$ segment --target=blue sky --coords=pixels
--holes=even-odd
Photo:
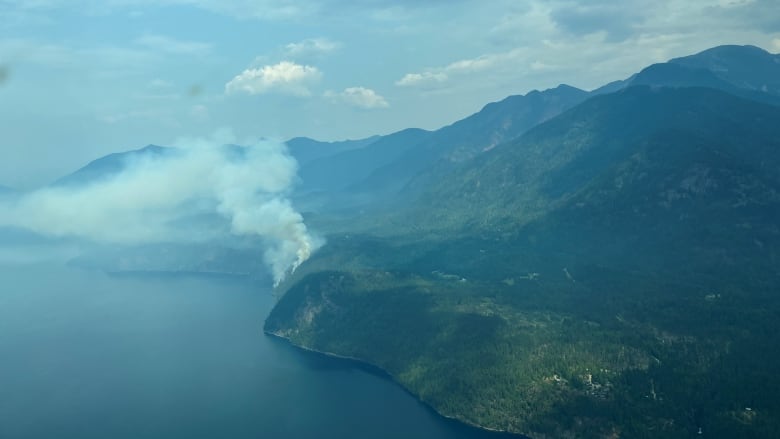
[[[564,83],[587,89],[627,76],[649,64],[693,53],[720,44],[753,44],[775,53],[780,51],[780,3],[775,0],[698,1],[694,0],[628,0],[621,2],[601,0],[395,0],[0,0],[0,184],[26,188],[46,183],[92,159],[111,152],[138,148],[150,143],[169,145],[184,137],[209,136],[218,129],[231,129],[239,141],[268,137],[280,139],[302,136],[333,140],[383,134],[408,127],[437,128],[477,111],[488,102]]]

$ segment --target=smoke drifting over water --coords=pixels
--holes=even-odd
[[[183,139],[176,142],[176,148],[161,154],[141,154],[130,156],[121,172],[75,186],[50,186],[9,201],[0,201],[0,226],[10,226],[28,229],[40,234],[57,237],[72,236],[100,243],[134,245],[161,242],[208,242],[222,239],[229,235],[260,237],[266,245],[265,259],[277,283],[309,257],[316,245],[301,216],[286,197],[296,178],[297,163],[287,152],[285,144],[263,141],[246,147],[226,146],[235,142],[232,136],[222,131],[210,139]],[[219,222],[198,220],[216,214],[228,221]]]

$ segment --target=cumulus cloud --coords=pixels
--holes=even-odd
[[[398,80],[395,84],[402,87],[426,87],[433,86],[447,82],[452,76],[489,70],[508,62],[513,62],[518,60],[522,53],[522,49],[514,49],[509,51],[500,53],[487,54],[472,58],[459,60],[451,63],[443,67],[431,67],[420,73],[408,73]]]
[[[286,57],[296,59],[318,57],[332,52],[341,47],[341,43],[324,38],[315,38],[311,39],[306,39],[299,42],[286,44],[284,48],[284,53]]]
[[[179,147],[160,154],[136,154],[127,159],[123,172],[81,185],[47,187],[3,203],[0,207],[0,226],[21,227],[47,236],[84,238],[99,243],[134,245],[161,242],[200,242],[225,239],[225,234],[258,237],[266,244],[265,259],[277,283],[309,257],[316,245],[303,220],[286,196],[296,177],[297,165],[283,144],[264,141],[245,147],[224,146],[235,141],[229,133],[221,133],[210,139],[183,139],[177,142]],[[217,214],[227,222],[225,228],[204,225],[192,219]]]
[[[325,96],[334,100],[339,101],[358,108],[367,109],[373,109],[388,108],[389,104],[385,98],[371,89],[360,86],[356,87],[351,87],[344,89],[341,93],[327,92]]]
[[[283,61],[277,64],[247,69],[235,77],[225,85],[225,91],[229,94],[243,93],[253,95],[275,92],[283,94],[289,94],[297,96],[307,96],[311,94],[309,87],[320,80],[322,74],[316,67],[298,64],[288,61]]]
[[[407,73],[395,83],[398,86],[404,87],[421,86],[426,86],[433,85],[445,82],[448,80],[448,76],[444,72],[440,71],[431,72],[430,70],[425,72],[417,73]]]

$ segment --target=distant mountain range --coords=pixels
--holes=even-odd
[[[507,141],[517,137],[532,127],[559,114],[564,111],[585,100],[588,96],[586,92],[570,86],[563,85],[543,92],[534,91],[522,96],[511,96],[499,102],[488,104],[480,111],[462,120],[433,132],[419,143],[410,148],[396,160],[376,169],[364,180],[349,188],[354,191],[375,192],[394,192],[404,188],[409,181],[416,177],[418,185],[436,178],[442,171],[448,169],[454,164],[469,160]]]
[[[414,178],[418,187],[426,181],[434,179],[453,165],[472,158],[507,140],[517,137],[531,127],[558,114],[588,98],[588,93],[570,86],[562,85],[556,88],[541,92],[535,91],[523,96],[511,96],[499,102],[488,104],[481,111],[453,124],[432,132],[418,129],[407,129],[389,135],[371,138],[371,142],[359,149],[351,149],[303,162],[299,175],[301,180],[297,193],[308,195],[305,199],[309,201],[313,198],[320,200],[318,207],[326,210],[347,207],[353,208],[357,205],[380,207],[392,202],[392,197],[406,187]],[[297,159],[296,149],[291,147],[291,151]]]
[[[625,80],[611,83],[594,91],[594,94],[612,92],[622,88],[637,85],[677,87],[687,87],[696,86],[714,88],[751,99],[774,104],[780,104],[780,83],[777,78],[780,73],[780,55],[771,54],[755,46],[720,46],[694,55],[673,59],[665,63],[654,64]]]
[[[543,91],[533,91],[524,96],[511,96],[499,102],[488,104],[480,111],[453,124],[429,133],[418,132],[413,136],[404,131],[379,138],[368,143],[366,147],[345,152],[334,148],[335,154],[306,162],[301,171],[301,192],[315,191],[330,193],[351,194],[367,202],[378,200],[380,204],[388,202],[387,196],[403,191],[417,192],[449,170],[453,164],[469,160],[498,145],[518,137],[534,126],[559,114],[591,97],[638,85],[674,87],[705,87],[719,89],[735,95],[773,104],[780,104],[780,57],[753,46],[721,46],[694,55],[652,65],[625,80],[613,82],[590,92],[565,85]]]
[[[612,92],[635,85],[686,87],[695,86],[719,89],[739,96],[774,104],[780,104],[780,57],[753,46],[720,46],[697,54],[649,66],[626,80],[616,81],[589,92],[565,85],[543,91],[533,91],[523,96],[511,96],[501,101],[489,104],[473,115],[434,131],[407,129],[388,135],[336,142],[321,142],[310,138],[298,137],[287,141],[290,152],[299,162],[301,183],[298,188],[298,194],[316,193],[318,197],[335,194],[363,195],[359,199],[386,201],[386,196],[404,190],[417,191],[438,178],[454,164],[469,160],[498,145],[518,137],[534,126],[553,117],[593,96]],[[164,154],[167,148],[150,145],[140,150],[109,155],[94,161],[75,173],[58,180],[56,184],[76,184],[120,170],[124,160],[138,154]]]
[[[290,152],[302,166],[312,161],[340,153],[365,147],[379,140],[382,136],[376,135],[364,139],[339,141],[333,142],[323,142],[313,139],[305,137],[298,137],[291,139],[286,142]]]
[[[406,151],[416,145],[431,133],[427,131],[413,128],[376,138],[373,142],[362,148],[343,151],[304,163],[301,167],[299,175],[302,181],[301,191],[306,192],[312,191],[321,192],[337,192],[345,189],[369,176],[372,171],[396,160]]]
[[[266,321],[265,331],[307,348],[365,360],[380,367],[436,411],[474,425],[540,437],[691,437],[703,432],[719,437],[776,437],[780,429],[780,381],[775,374],[780,362],[774,335],[780,330],[780,157],[780,109],[776,104],[779,57],[750,46],[724,46],[648,67],[630,78],[587,93],[562,87],[514,99],[520,106],[497,106],[452,125],[464,131],[450,137],[437,130],[345,191],[367,188],[378,195],[391,186],[402,195],[391,211],[347,215],[328,223],[328,243],[283,286],[284,294]],[[518,121],[521,110],[532,116],[496,145],[485,143],[507,117]],[[558,101],[532,105],[535,99],[556,97]],[[424,146],[436,136],[447,141]]]
[[[636,86],[592,99],[489,153],[463,165],[428,188],[416,208],[419,215],[412,217],[434,229],[450,228],[460,234],[460,228],[500,231],[507,236],[533,234],[547,251],[557,247],[576,258],[589,258],[591,263],[603,258],[605,263],[630,263],[619,259],[620,254],[635,253],[632,263],[644,267],[686,263],[690,268],[703,261],[711,262],[706,253],[722,253],[737,236],[751,248],[755,241],[780,246],[777,230],[780,213],[780,108],[755,102],[707,88],[658,89]],[[512,259],[477,268],[501,276],[501,267]],[[704,238],[703,242],[693,242],[694,237]]]
[[[365,360],[386,370],[392,377],[440,413],[482,427],[526,434],[535,438],[570,437],[691,437],[702,431],[720,437],[777,437],[780,432],[780,381],[775,374],[780,365],[774,334],[780,332],[780,83],[780,57],[753,46],[722,46],[650,66],[629,77],[588,92],[565,85],[493,102],[471,116],[434,131],[407,129],[389,135],[339,142],[294,138],[287,145],[301,165],[295,201],[306,205],[308,224],[327,236],[327,244],[280,287],[281,298],[266,322],[265,331],[307,348]],[[134,156],[168,154],[171,150],[151,145],[145,149],[103,157],[56,183],[68,186],[96,180],[120,171]]]
[[[159,157],[171,154],[176,150],[171,148],[154,145],[149,145],[140,149],[125,152],[115,153],[99,158],[89,163],[83,167],[55,181],[52,185],[62,187],[71,187],[78,186],[103,180],[120,173],[128,167],[132,160],[137,160],[146,157]]]

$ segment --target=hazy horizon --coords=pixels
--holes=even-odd
[[[231,128],[239,138],[284,140],[301,135],[326,140],[355,139],[412,127],[435,129],[475,112],[491,101],[565,83],[587,90],[625,77],[652,63],[694,53],[719,44],[752,44],[773,52],[780,51],[780,29],[777,5],[770,1],[692,3],[675,0],[649,4],[643,0],[622,3],[579,1],[478,2],[474,0],[414,2],[320,0],[215,2],[210,0],[105,2],[93,0],[35,2],[7,0],[0,5],[0,131],[4,132],[0,184],[26,189],[42,185],[99,156],[151,144],[172,145],[179,137],[207,137],[219,128]]]

